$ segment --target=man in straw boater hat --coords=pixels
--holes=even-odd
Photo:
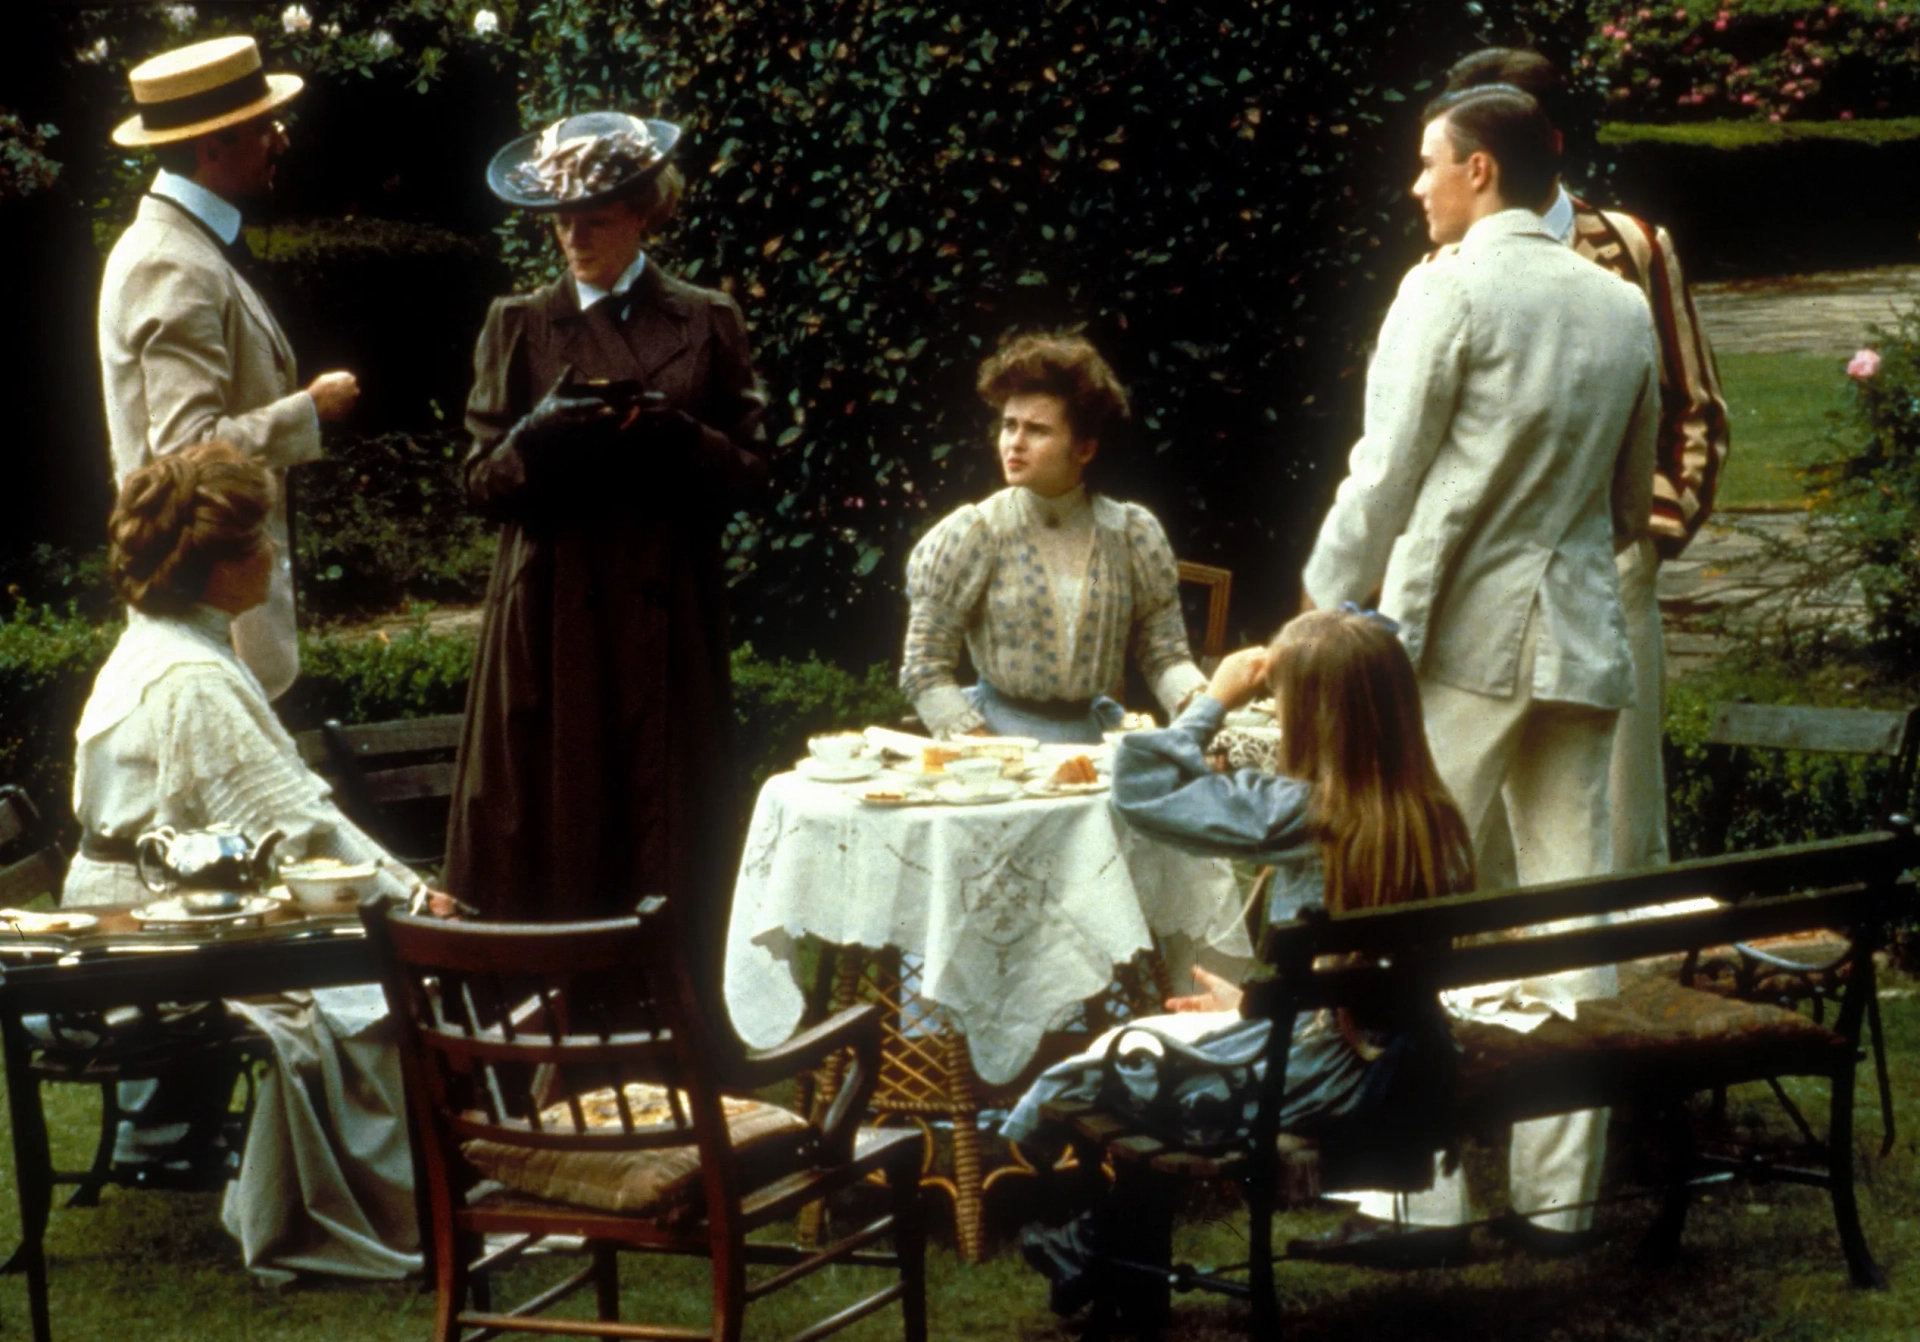
[[[269,308],[242,272],[250,258],[242,230],[242,206],[269,193],[287,137],[274,113],[303,88],[298,75],[264,73],[255,39],[230,35],[155,55],[129,72],[136,111],[112,132],[117,145],[153,150],[160,170],[105,265],[98,315],[98,336],[112,457],[117,481],[158,456],[205,440],[222,439],[273,468],[283,486],[286,468],[321,456],[320,422],[343,418],[359,394],[352,372],[326,371],[303,388],[298,382],[293,351]],[[284,489],[269,526],[280,552],[267,602],[232,621],[235,650],[272,698],[288,689],[299,667]]]
[[[547,920],[627,914],[645,894],[667,893],[691,943],[698,987],[716,996],[736,848],[729,637],[722,535],[730,519],[765,493],[764,404],[741,311],[729,296],[675,278],[642,245],[671,221],[684,185],[671,156],[681,134],[674,124],[604,110],[567,117],[501,148],[488,168],[488,185],[505,203],[548,216],[567,273],[535,291],[495,300],[475,348],[475,379],[464,417],[473,442],[464,468],[472,505],[501,524],[499,555],[489,588],[450,813],[447,889],[494,917]]]

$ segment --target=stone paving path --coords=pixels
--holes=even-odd
[[[1775,622],[1789,615],[1849,622],[1862,617],[1859,586],[1846,579],[1814,584],[1804,583],[1805,533],[1803,513],[1792,508],[1717,514],[1680,558],[1663,566],[1658,587],[1666,631],[1670,675],[1677,676],[1710,662],[1727,644],[1724,626]],[[1920,297],[1920,265],[1695,286],[1694,300],[1709,339],[1718,353],[1822,353],[1840,359],[1867,341],[1871,328],[1889,324],[1897,303]]]

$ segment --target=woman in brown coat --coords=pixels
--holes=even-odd
[[[495,301],[479,340],[466,419],[473,441],[465,472],[473,505],[502,523],[455,785],[447,869],[448,888],[496,919],[555,920],[626,914],[647,894],[666,893],[679,907],[717,985],[735,842],[728,624],[720,536],[730,517],[765,490],[761,394],[739,309],[729,297],[672,278],[639,250],[642,240],[670,219],[681,192],[680,173],[668,162],[679,128],[612,112],[570,117],[505,147],[489,167],[489,186],[510,204],[550,212],[570,274],[534,292]]]

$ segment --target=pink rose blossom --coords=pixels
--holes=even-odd
[[[1842,110],[1839,115],[1841,120],[1852,120],[1854,115],[1851,110]]]
[[[1862,348],[1854,355],[1847,366],[1847,374],[1855,379],[1864,380],[1872,378],[1879,372],[1882,360],[1878,352],[1870,348]]]
[[[1728,20],[1723,16],[1715,19],[1714,28],[1718,31],[1726,31],[1728,24]]]

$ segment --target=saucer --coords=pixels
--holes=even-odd
[[[131,916],[144,930],[224,929],[259,925],[266,913],[278,907],[281,902],[269,896],[255,895],[243,898],[237,908],[216,912],[196,912],[179,897],[167,898],[132,911]]]
[[[881,771],[882,761],[876,756],[862,756],[841,765],[831,765],[811,757],[800,760],[796,766],[796,771],[803,777],[815,782],[832,783],[862,781],[873,778]]]
[[[1023,790],[1018,781],[1002,779],[987,787],[978,789],[969,789],[953,780],[941,782],[933,790],[942,801],[957,805],[968,805],[1007,800],[1020,795]]]

